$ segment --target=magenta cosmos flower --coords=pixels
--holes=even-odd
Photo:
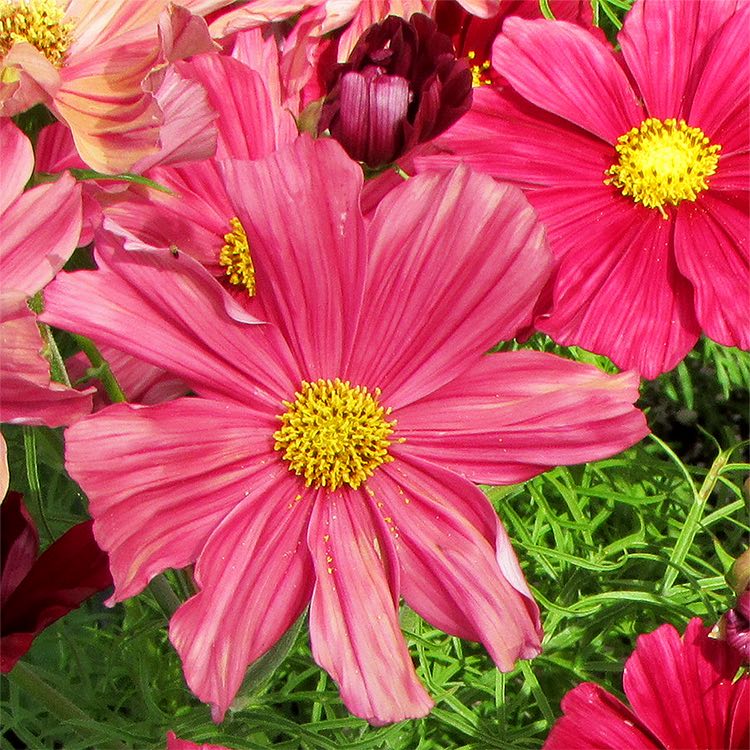
[[[508,19],[494,46],[493,67],[511,83],[507,89],[477,88],[472,110],[438,141],[456,155],[440,159],[451,164],[458,158],[489,174],[522,187],[548,229],[550,245],[558,265],[553,287],[554,307],[537,325],[561,344],[578,345],[609,356],[622,368],[634,368],[650,379],[675,366],[693,346],[701,330],[720,344],[750,348],[750,307],[747,303],[748,273],[747,225],[748,203],[748,121],[750,4],[727,0],[647,0],[634,3],[619,36],[621,55],[592,33],[562,21]]]
[[[544,746],[544,750],[689,750],[711,749],[742,750],[750,746],[750,679],[746,673],[735,680],[741,662],[736,652],[725,642],[710,638],[699,618],[691,620],[682,639],[675,628],[668,624],[638,638],[635,650],[624,666],[623,688],[633,710],[596,684],[584,682],[566,695],[562,703],[564,715],[554,726]]]
[[[99,270],[60,275],[46,295],[45,321],[86,334],[173,371],[198,395],[151,407],[114,405],[66,432],[66,466],[88,495],[97,539],[110,556],[116,602],[140,592],[157,572],[194,563],[199,592],[174,614],[169,631],[191,689],[223,718],[249,665],[271,647],[308,606],[313,657],[336,679],[349,710],[377,724],[426,715],[433,703],[418,680],[397,620],[399,596],[435,627],[484,644],[500,669],[540,652],[540,618],[508,539],[489,501],[473,482],[513,484],[552,466],[615,454],[647,433],[643,415],[631,405],[638,393],[634,374],[610,377],[591,367],[534,352],[483,355],[499,339],[506,339],[527,322],[552,263],[536,216],[519,191],[462,167],[447,175],[420,175],[388,194],[366,226],[358,206],[363,174],[334,141],[303,138],[263,160],[225,163],[226,179],[252,250],[257,283],[251,311],[270,323],[259,326],[236,304],[244,323],[226,316],[232,299],[198,262],[182,253],[122,251],[115,239],[99,241]]]

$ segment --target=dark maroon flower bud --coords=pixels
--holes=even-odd
[[[438,31],[434,22],[426,15],[414,14],[408,22],[399,17],[390,16],[381,23],[371,26],[360,38],[346,63],[336,66],[329,81],[320,123],[320,130],[329,129],[332,136],[339,141],[352,158],[374,167],[392,162],[418,144],[431,140],[456,122],[472,105],[472,77],[466,60],[457,60],[450,38]]]
[[[112,584],[107,556],[97,545],[92,532],[92,522],[88,521],[74,526],[53,543],[38,557],[39,540],[37,531],[19,493],[9,492],[0,506],[0,602],[3,612],[0,634],[0,673],[9,672],[30,647],[35,637],[50,624],[79,606],[89,597]]]
[[[725,641],[739,653],[745,665],[750,665],[750,591],[745,591],[738,598],[736,606],[725,614]]]

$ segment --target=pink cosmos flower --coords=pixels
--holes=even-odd
[[[3,168],[0,172],[0,222],[4,230],[0,234],[0,277],[3,281],[0,296],[0,343],[3,355],[0,359],[0,388],[2,395],[0,406],[0,421],[27,424],[44,424],[52,427],[67,424],[91,410],[91,391],[79,392],[50,380],[49,362],[42,356],[43,344],[34,315],[26,301],[49,282],[68,259],[77,245],[81,230],[81,189],[70,175],[63,175],[57,181],[22,191],[33,171],[34,161],[31,143],[10,120],[0,120],[0,151],[3,155]]]
[[[217,55],[202,55],[175,66],[181,78],[191,84],[202,86],[218,116],[216,157],[180,166],[160,165],[145,172],[147,176],[172,191],[172,195],[139,188],[103,200],[108,229],[135,241],[195,257],[216,276],[225,280],[241,300],[253,294],[254,280],[252,265],[246,253],[247,238],[227,190],[217,159],[229,158],[256,159],[263,157],[297,137],[297,128],[291,115],[280,107],[280,102],[272,100],[260,75],[235,59]]]
[[[387,195],[366,227],[358,206],[363,174],[334,141],[303,138],[263,160],[225,163],[226,177],[252,250],[257,292],[252,308],[265,326],[236,321],[226,315],[229,297],[188,255],[121,250],[110,236],[99,243],[99,270],[62,275],[47,289],[44,321],[91,336],[173,371],[198,395],[151,407],[113,405],[66,431],[66,465],[88,496],[97,539],[110,556],[117,601],[137,594],[157,572],[194,563],[198,593],[175,612],[169,630],[191,688],[222,720],[250,664],[268,650],[308,606],[313,657],[336,680],[349,710],[377,724],[426,715],[433,703],[418,680],[397,620],[399,596],[435,627],[484,644],[500,669],[540,652],[540,619],[509,540],[491,505],[474,483],[514,483],[554,465],[611,456],[647,433],[644,416],[631,405],[638,393],[635,375],[607,376],[592,367],[535,352],[483,353],[527,324],[551,262],[537,218],[519,191],[462,167],[447,175],[421,174]]]
[[[635,651],[625,664],[623,688],[633,710],[596,684],[584,682],[567,694],[561,703],[565,715],[554,725],[543,750],[682,750],[705,748],[743,750],[750,746],[750,678],[746,672],[735,682],[740,662],[738,655],[726,643],[709,637],[698,617],[689,622],[682,640],[673,625],[663,625],[653,632],[638,638]]]
[[[750,4],[729,0],[638,0],[626,17],[619,39],[621,54],[584,29],[560,21],[508,19],[494,45],[493,67],[511,83],[505,90],[476,89],[472,110],[439,140],[454,155],[426,160],[422,166],[466,161],[482,171],[522,187],[548,229],[550,245],[557,262],[551,314],[537,324],[560,344],[574,344],[607,355],[623,368],[635,368],[650,379],[675,366],[693,346],[701,330],[720,344],[750,348],[750,320],[747,230],[750,132],[748,128]]]
[[[112,581],[107,565],[107,559],[94,540],[90,521],[76,525],[49,546],[42,555],[38,556],[39,541],[37,531],[19,493],[10,492],[0,506],[1,553],[0,600],[3,614],[0,632],[0,672],[9,672],[30,647],[35,637],[50,624],[79,606],[93,594],[110,586]]]
[[[158,147],[162,114],[154,96],[144,88],[144,80],[157,61],[160,51],[157,21],[169,0],[139,0],[135,3],[116,0],[0,0],[0,115],[13,116],[40,102],[44,104],[70,128],[82,159],[93,168],[105,172],[126,172],[140,159],[155,152]],[[181,5],[196,13],[205,13],[227,5],[230,0],[182,0]],[[170,36],[164,42],[173,47],[176,40]]]
[[[225,746],[221,746],[210,744],[199,744],[178,738],[172,730],[167,733],[167,739],[166,750],[231,750]]]

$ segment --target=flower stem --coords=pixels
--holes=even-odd
[[[37,704],[45,706],[51,713],[63,722],[74,724],[79,735],[89,736],[98,740],[102,740],[102,733],[91,727],[96,721],[44,680],[30,664],[20,660],[11,671],[10,678],[19,688],[32,697]],[[120,742],[108,746],[116,750],[125,750],[126,746]]]
[[[103,385],[109,398],[112,403],[124,403],[128,400],[125,394],[111,370],[108,364],[95,345],[91,340],[83,336],[77,334],[73,334],[74,339],[89,360],[92,366],[90,373],[99,379]]]

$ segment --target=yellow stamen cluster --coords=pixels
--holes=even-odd
[[[470,68],[472,75],[472,87],[479,87],[485,85],[491,85],[492,81],[486,76],[486,72],[490,69],[492,63],[488,60],[483,61],[485,62],[473,64]],[[472,50],[468,52],[467,56],[472,63],[476,58],[476,52]]]
[[[61,67],[72,41],[72,31],[74,26],[73,22],[63,22],[64,10],[53,0],[0,0],[0,56],[5,56],[16,42],[27,42],[35,47],[56,67]]]
[[[720,145],[712,145],[700,128],[688,126],[684,120],[648,118],[637,127],[619,137],[616,149],[619,156],[618,162],[608,169],[605,184],[611,184],[620,189],[623,195],[627,196],[649,208],[657,208],[666,219],[665,204],[677,205],[684,200],[694,201],[699,193],[708,187],[707,179],[716,172],[719,156]]]
[[[288,410],[279,418],[283,426],[274,433],[275,449],[282,452],[290,470],[304,478],[308,486],[324,487],[333,492],[345,483],[356,490],[382,464],[394,460],[388,451],[395,422],[386,420],[392,409],[384,409],[378,402],[381,390],[377,389],[371,394],[367,389],[336,378],[303,383],[293,402],[282,402]]]
[[[242,224],[236,216],[230,220],[231,231],[224,235],[225,243],[221,249],[219,257],[219,265],[226,267],[226,274],[230,283],[239,286],[244,286],[251,297],[255,295],[256,290],[255,273],[247,236]]]

